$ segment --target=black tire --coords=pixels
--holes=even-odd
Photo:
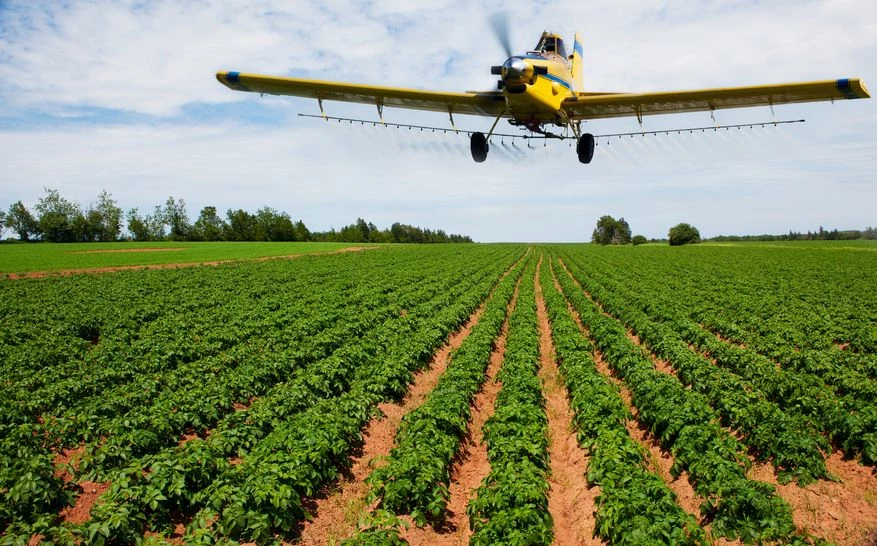
[[[474,161],[480,163],[485,161],[489,150],[489,144],[484,134],[480,132],[475,132],[471,135],[470,142],[470,149]]]
[[[595,148],[595,139],[593,135],[589,133],[584,133],[579,139],[577,146],[577,152],[580,163],[589,164],[593,159]]]

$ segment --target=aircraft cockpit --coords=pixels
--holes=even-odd
[[[554,54],[559,56],[564,59],[566,59],[567,55],[563,39],[558,36],[545,33],[541,38],[535,49],[535,52],[543,54]]]

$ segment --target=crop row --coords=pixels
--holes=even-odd
[[[626,302],[619,294],[605,289],[591,278],[578,275],[579,282],[606,311],[624,322],[651,350],[672,365],[681,381],[706,396],[712,406],[720,415],[722,424],[740,431],[743,442],[752,449],[760,460],[769,460],[776,467],[781,482],[785,483],[794,478],[803,486],[828,475],[821,449],[828,450],[829,446],[823,437],[816,433],[800,415],[786,413],[769,400],[748,381],[725,369],[716,366],[706,358],[690,349],[687,342],[668,324],[651,320],[635,306]]]
[[[877,462],[877,406],[857,399],[850,395],[838,396],[818,376],[778,367],[774,362],[750,349],[723,342],[672,307],[646,295],[636,294],[620,282],[610,280],[608,274],[599,279],[612,289],[604,290],[590,277],[582,275],[580,279],[596,297],[607,304],[608,308],[632,325],[633,316],[640,315],[639,324],[649,323],[661,332],[652,331],[648,336],[656,347],[661,346],[661,352],[672,351],[677,355],[685,354],[678,343],[666,340],[679,339],[708,355],[721,367],[738,376],[760,394],[783,409],[789,417],[796,420],[805,419],[827,434],[832,443],[851,456],[859,454],[864,462],[870,464]],[[810,439],[797,440],[792,436],[786,436],[787,446],[777,445],[770,456],[780,457],[774,460],[781,472],[796,474],[807,482],[809,473],[815,479],[825,474],[816,466],[806,463],[806,457],[800,459],[805,470],[803,475],[782,459],[803,447],[812,452],[817,447],[825,448],[824,444],[810,435]],[[768,431],[760,438],[753,439],[757,450],[770,449],[772,431]],[[677,360],[699,365],[707,373],[720,373],[711,370],[695,357],[678,356]],[[727,400],[726,404],[733,410],[740,411],[735,400]],[[579,268],[582,262],[574,261]],[[743,407],[742,411],[754,411]],[[650,322],[644,315],[655,320]]]
[[[735,322],[723,317],[713,309],[701,309],[691,315],[695,321],[710,331],[741,346],[745,346],[779,364],[784,368],[820,378],[839,395],[853,397],[874,404],[877,400],[877,355],[863,355],[834,346],[820,350],[790,346],[788,341],[782,334],[772,331],[756,334],[744,330]]]
[[[461,346],[453,354],[446,370],[424,403],[404,416],[395,439],[395,447],[391,450],[387,464],[373,472],[367,480],[371,486],[370,499],[379,501],[380,508],[396,514],[410,514],[417,525],[424,525],[427,521],[438,522],[444,518],[449,495],[448,489],[450,465],[467,427],[472,399],[483,383],[494,344],[506,319],[506,314],[526,263],[533,261],[530,256],[500,284],[474,328]]]
[[[682,510],[674,494],[659,476],[648,470],[643,449],[628,433],[625,424],[630,415],[621,398],[619,390],[597,370],[593,358],[594,347],[582,333],[567,309],[566,299],[555,288],[550,266],[546,263],[540,274],[541,289],[551,324],[551,332],[560,371],[567,387],[580,445],[589,452],[590,459],[587,477],[589,484],[601,487],[597,502],[595,535],[612,544],[643,543],[705,544],[706,540],[704,532],[693,517]]]
[[[496,379],[503,385],[497,396],[494,412],[485,424],[483,431],[491,469],[470,501],[467,510],[473,533],[469,544],[483,546],[506,544],[550,545],[554,537],[552,517],[548,510],[548,477],[549,472],[547,419],[541,381],[539,377],[539,336],[534,289],[537,262],[533,259],[526,269],[519,290],[517,304],[510,317],[504,361]]]
[[[627,338],[625,329],[615,320],[604,315],[561,268],[558,277],[564,293],[577,311],[610,366],[629,388],[640,419],[659,440],[662,446],[673,453],[675,460],[672,471],[676,476],[683,470],[687,470],[695,490],[704,500],[700,512],[711,522],[713,535],[733,539],[738,537],[747,542],[789,538],[795,530],[790,507],[778,496],[771,485],[745,478],[750,464],[743,446],[718,424],[716,415],[703,395],[687,389],[674,377],[657,371],[645,351]]]
[[[331,391],[340,391],[347,385],[342,375],[381,350],[386,342],[384,331],[392,331],[400,316],[400,301],[404,306],[406,313],[420,315],[428,312],[438,298],[445,298],[459,290],[463,279],[456,276],[449,279],[409,282],[401,299],[382,306],[378,300],[388,297],[378,289],[372,296],[371,305],[364,308],[346,309],[341,321],[343,328],[321,332],[311,337],[317,345],[292,341],[289,349],[254,359],[226,373],[217,373],[201,385],[163,391],[151,405],[105,421],[105,438],[99,438],[89,446],[86,462],[94,461],[100,465],[98,469],[111,469],[136,457],[176,443],[179,437],[187,430],[202,431],[233,410],[233,403],[272,394],[260,407],[288,406],[291,399],[302,398],[289,393],[302,389],[302,385],[312,384],[303,394],[311,393],[316,397],[326,389],[317,378],[330,382]],[[471,271],[470,280],[477,283],[488,277],[483,272]],[[319,343],[327,337],[332,342]],[[330,372],[319,373],[326,366]]]
[[[301,377],[305,382],[280,404],[270,407],[271,418],[263,421],[241,417],[235,420],[236,426],[220,428],[203,441],[193,440],[182,447],[183,460],[191,465],[182,474],[171,460],[167,465],[153,464],[155,470],[135,492],[137,500],[146,508],[155,491],[169,500],[155,512],[169,522],[170,510],[177,506],[189,513],[200,510],[189,529],[192,541],[205,534],[261,541],[269,540],[273,534],[286,532],[307,516],[302,506],[302,498],[314,495],[319,487],[337,477],[339,470],[348,464],[348,450],[360,439],[359,432],[377,402],[402,393],[414,370],[425,362],[449,332],[470,314],[490,289],[494,278],[461,293],[450,292],[445,297],[401,318],[384,332],[374,336],[382,342],[381,350],[355,367],[348,367],[348,360],[334,360],[322,370],[326,374],[309,373]],[[111,520],[119,510],[111,510],[114,497],[127,498],[124,490],[115,496],[111,490],[105,512],[96,512],[92,527]],[[174,488],[181,476],[195,483],[184,488]],[[343,377],[348,389],[337,392],[335,382]],[[137,479],[137,464],[128,469],[127,476]],[[208,450],[208,456],[198,456],[201,445]],[[216,467],[204,468],[204,460],[215,462]],[[213,525],[204,524],[215,518]]]
[[[601,277],[607,274],[621,278],[628,287],[657,298],[685,316],[753,349],[790,369],[817,375],[845,393],[861,392],[873,398],[875,391],[873,380],[877,378],[877,335],[871,326],[877,318],[877,299],[872,295],[874,260],[869,252],[845,252],[839,261],[837,252],[803,252],[799,249],[748,249],[745,254],[733,249],[704,248],[671,256],[656,252],[608,256],[590,251],[588,261]]]
[[[273,434],[272,426],[290,415],[264,404],[262,413],[244,411],[233,413],[229,417],[249,414],[255,422],[229,418],[223,432],[210,442],[198,439],[183,444],[180,448],[162,451],[155,457],[131,461],[131,467],[113,475],[113,486],[107,502],[95,509],[95,517],[90,527],[95,541],[108,537],[134,536],[147,520],[151,527],[160,526],[171,509],[191,513],[197,506],[190,502],[221,470],[244,465],[233,464],[227,459],[242,456],[245,463],[250,456],[246,451],[260,444],[260,438]],[[372,395],[386,395],[399,387],[389,380],[386,385],[373,383],[385,373],[407,373],[427,356],[445,333],[459,322],[460,318],[476,304],[503,267],[501,263],[495,262],[493,279],[487,275],[478,284],[458,293],[452,292],[424,307],[410,310],[407,315],[385,324],[383,337],[375,335],[387,352],[379,358],[353,352],[346,353],[345,359],[322,360],[323,366],[310,370],[318,373],[298,376],[285,394],[298,401],[285,407],[290,411],[318,407],[326,397],[336,396],[348,384],[348,397],[356,407],[367,407]],[[392,367],[379,363],[387,354],[396,355],[399,360]],[[356,391],[366,385],[372,390],[356,398]],[[446,306],[446,311],[432,317],[435,306]],[[50,475],[52,468],[49,458],[43,457]],[[179,496],[187,497],[187,501],[175,503]],[[59,502],[48,504],[49,509],[57,508]],[[358,419],[363,414],[353,411],[351,415]],[[400,375],[395,380],[405,382],[406,376]],[[363,374],[367,375],[373,381],[364,381]],[[44,517],[41,526],[49,525]],[[225,453],[235,448],[236,454]]]
[[[53,427],[63,426],[63,421],[53,420],[46,424],[30,423],[26,417],[19,417],[18,421],[7,426],[3,439],[0,472],[0,482],[9,492],[0,504],[0,522],[7,524],[14,520],[31,522],[41,515],[50,517],[72,500],[72,486],[67,486],[55,474],[52,435]],[[188,389],[169,391],[178,394],[174,411],[160,404],[146,404],[143,411],[152,416],[154,421],[145,420],[145,427],[138,427],[142,421],[119,418],[120,435],[110,437],[107,444],[99,444],[96,453],[88,453],[82,469],[87,470],[97,464],[106,468],[109,463],[130,462],[132,450],[146,443],[147,445],[176,440],[180,435],[173,432],[186,424],[187,417],[202,408],[204,419],[231,410],[231,400],[226,397],[222,402],[208,396],[202,399],[191,397]],[[100,415],[94,415],[83,422],[100,430]],[[214,374],[208,374],[211,380],[204,384],[225,387]],[[145,377],[146,384],[156,382],[152,377]],[[19,401],[6,399],[10,404]],[[163,415],[159,409],[168,410]],[[164,438],[158,435],[166,431]],[[177,426],[169,425],[175,421]],[[441,294],[442,286],[437,291]],[[198,394],[205,394],[197,389]]]

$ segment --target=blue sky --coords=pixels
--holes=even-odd
[[[490,89],[496,84],[488,69],[505,59],[487,24],[495,3],[437,0],[426,6],[406,1],[253,1],[131,2],[95,0],[48,2],[0,1],[0,142],[5,167],[0,172],[0,208],[20,199],[32,207],[48,186],[87,207],[104,188],[124,207],[148,211],[171,196],[185,200],[192,220],[204,205],[254,210],[265,205],[284,210],[316,231],[344,225],[361,216],[383,227],[397,221],[469,234],[479,241],[585,241],[602,213],[626,217],[634,232],[658,238],[679,221],[694,223],[705,236],[877,226],[877,100],[776,107],[777,119],[807,119],[806,124],[715,135],[684,135],[600,144],[593,164],[583,167],[567,143],[519,150],[495,142],[487,163],[472,163],[464,136],[407,133],[385,128],[338,126],[296,116],[319,111],[314,101],[231,92],[214,80],[219,69],[455,91]],[[597,1],[508,2],[515,50],[530,49],[546,28],[570,37],[577,30],[584,36],[586,91],[650,91],[860,77],[877,89],[877,4],[867,0],[639,2]],[[645,130],[711,125],[708,113],[645,118]],[[386,109],[387,121],[446,126],[446,115]],[[766,109],[717,111],[718,123],[747,123],[771,120]],[[635,119],[595,121],[588,128],[596,134],[638,130]],[[377,118],[373,107],[326,102],[331,115]],[[492,120],[459,117],[460,127],[486,131]]]

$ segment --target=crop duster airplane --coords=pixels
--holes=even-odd
[[[509,58],[502,65],[491,67],[491,73],[500,77],[496,91],[458,93],[261,75],[232,71],[223,71],[216,74],[218,81],[232,90],[313,98],[317,100],[324,119],[323,100],[375,104],[382,123],[384,106],[448,113],[454,131],[453,114],[485,116],[494,120],[487,134],[471,131],[470,148],[475,162],[485,162],[489,148],[489,141],[500,119],[507,118],[510,124],[547,138],[576,138],[578,159],[582,163],[591,163],[595,149],[594,134],[582,132],[581,123],[588,120],[636,116],[641,124],[643,116],[759,106],[771,106],[789,103],[869,98],[868,90],[860,79],[843,79],[784,84],[647,93],[615,93],[584,91],[582,70],[583,52],[581,37],[576,33],[570,54],[561,36],[544,31],[533,51],[513,56],[509,43],[507,25],[503,19],[493,17],[492,25]],[[572,132],[572,137],[557,135],[547,130],[546,126],[558,126]]]

